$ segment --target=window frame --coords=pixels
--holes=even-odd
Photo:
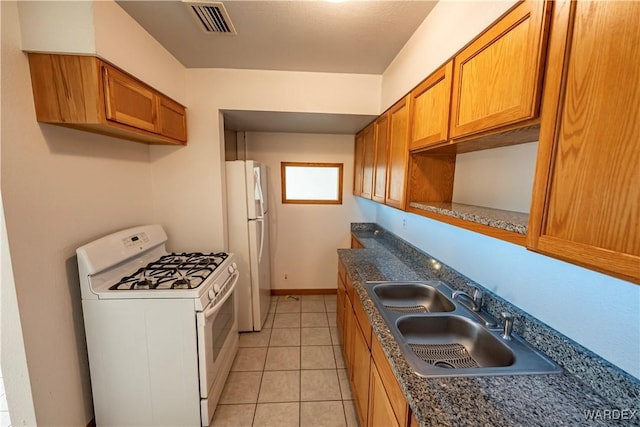
[[[282,204],[313,204],[340,205],[342,204],[343,182],[343,176],[344,164],[342,163],[302,162],[281,162],[281,182]],[[338,188],[337,199],[287,199],[286,194],[286,167],[306,167],[329,168],[334,168],[338,169]]]

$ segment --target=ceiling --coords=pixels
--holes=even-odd
[[[187,68],[226,68],[371,74],[382,74],[390,63],[435,5],[436,1],[406,0],[374,0],[328,1],[313,0],[273,1],[225,0],[223,4],[238,35],[206,33],[191,13],[187,4],[179,0],[115,0],[123,9]],[[331,114],[236,111],[224,114],[227,126],[234,130],[315,133],[354,133],[368,123],[374,117]]]

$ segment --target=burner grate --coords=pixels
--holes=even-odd
[[[427,363],[438,367],[447,368],[476,368],[480,367],[467,351],[465,347],[459,344],[409,344],[409,346],[420,359]]]
[[[168,254],[140,269],[130,276],[123,277],[119,282],[108,289],[113,290],[144,290],[167,289],[194,289],[201,285],[211,273],[228,258],[228,254],[223,252],[215,253],[197,253],[174,253]]]

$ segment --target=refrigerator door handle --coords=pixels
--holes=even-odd
[[[258,250],[258,265],[261,262],[263,253],[264,245],[264,240],[265,228],[266,224],[264,220],[265,219],[261,217],[259,218],[252,219],[249,221],[254,221],[257,223],[259,222],[261,226],[259,249]]]
[[[258,194],[260,205],[260,209],[261,211],[259,215],[257,215],[257,218],[263,218],[264,216],[265,211],[264,200],[263,192],[261,186],[261,179],[259,174],[255,171],[254,172],[254,181],[256,186],[256,190]]]

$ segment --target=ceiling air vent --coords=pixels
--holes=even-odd
[[[191,11],[194,18],[199,25],[206,33],[213,34],[221,34],[236,35],[237,33],[222,2],[215,2],[192,0],[183,0],[183,2]]]

